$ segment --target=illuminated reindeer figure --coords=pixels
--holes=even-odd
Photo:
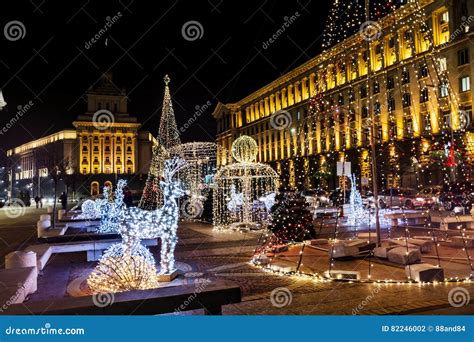
[[[161,274],[168,274],[174,271],[175,267],[174,252],[177,241],[177,230],[179,213],[179,209],[176,200],[185,194],[179,182],[172,179],[186,164],[185,160],[175,157],[165,161],[164,176],[164,180],[159,182],[163,195],[164,203],[162,207],[153,211],[149,211],[138,208],[129,208],[122,220],[129,230],[128,235],[143,239],[161,238]]]

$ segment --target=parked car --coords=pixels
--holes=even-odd
[[[306,190],[302,191],[302,196],[304,196],[306,200],[307,203],[316,208],[329,206],[331,202],[329,197],[329,193],[327,191],[320,189],[309,189],[311,190]]]
[[[414,199],[413,203],[414,207],[421,208],[427,207],[430,208],[439,205],[439,196],[441,192],[442,188],[442,186],[441,186],[435,185],[437,186],[429,186],[422,189],[417,193]]]
[[[415,208],[414,202],[415,202],[417,191],[411,188],[390,188],[380,191],[378,197],[379,207],[382,209],[390,207],[401,207],[411,209]],[[369,200],[370,203],[374,203],[373,195]]]
[[[442,205],[445,210],[452,211],[456,207],[463,207],[466,211],[470,211],[472,208],[474,197],[474,186],[469,182],[462,182],[458,183],[451,183],[444,185],[439,197],[440,204]]]
[[[4,198],[0,198],[0,208],[3,208],[5,206],[6,200]]]

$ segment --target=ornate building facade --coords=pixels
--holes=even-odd
[[[401,7],[371,26],[376,32],[369,38],[362,33],[355,34],[237,102],[226,104],[219,103],[213,113],[218,123],[217,143],[228,150],[232,142],[242,134],[251,135],[259,144],[258,161],[272,164],[282,176],[285,184],[294,187],[313,187],[324,183],[330,187],[337,187],[339,180],[335,175],[336,161],[351,161],[353,170],[367,187],[372,181],[370,147],[371,133],[376,144],[378,169],[383,186],[410,186],[441,183],[445,177],[448,159],[453,155],[457,158],[453,172],[468,179],[473,178],[472,167],[474,159],[474,140],[472,108],[474,64],[474,2],[465,0],[415,0]],[[222,165],[232,162],[222,155],[217,162]]]
[[[105,75],[98,86],[90,90],[87,95],[87,111],[76,119],[72,124],[75,128],[61,131],[27,143],[7,151],[7,155],[11,165],[10,181],[20,189],[31,191],[33,196],[37,194],[46,195],[51,191],[51,186],[41,186],[43,178],[43,183],[47,184],[48,171],[52,166],[60,164],[68,175],[69,184],[65,184],[73,193],[97,195],[103,186],[116,181],[117,177],[129,179],[131,185],[142,182],[142,175],[147,175],[151,159],[151,153],[154,137],[148,132],[139,129],[141,125],[136,118],[129,115],[127,107],[127,98],[125,92],[116,88],[112,81],[111,73]],[[135,186],[138,190],[142,184]]]

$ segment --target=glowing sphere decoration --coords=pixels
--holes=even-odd
[[[258,153],[258,147],[257,143],[253,138],[249,136],[243,135],[235,140],[232,145],[232,149],[231,151],[233,156],[237,162],[242,163],[251,163],[255,161]]]

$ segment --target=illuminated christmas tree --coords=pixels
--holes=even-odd
[[[348,225],[353,226],[360,225],[368,222],[369,217],[369,213],[364,207],[361,195],[357,188],[356,178],[353,173],[350,178],[351,182],[351,187],[349,203],[350,205],[350,210],[348,214]]]
[[[160,124],[158,137],[157,140],[166,150],[174,146],[181,144],[179,133],[177,127],[176,121],[169,89],[168,85],[170,81],[170,79],[167,74],[164,78],[165,86],[165,90]]]
[[[181,144],[169,89],[170,79],[167,74],[164,78],[165,85],[165,89],[159,130],[157,138],[157,142],[152,149],[153,155],[147,179],[139,205],[140,208],[148,210],[153,210],[163,202],[163,197],[160,189],[159,182],[163,175],[163,167],[164,161],[167,157],[167,150],[170,148]]]
[[[160,180],[162,176],[163,166],[163,161],[166,155],[166,152],[162,146],[157,142],[152,149],[152,159],[148,175],[143,192],[139,205],[140,208],[148,210],[153,210],[157,208],[162,202],[162,196],[161,191],[159,185]]]

